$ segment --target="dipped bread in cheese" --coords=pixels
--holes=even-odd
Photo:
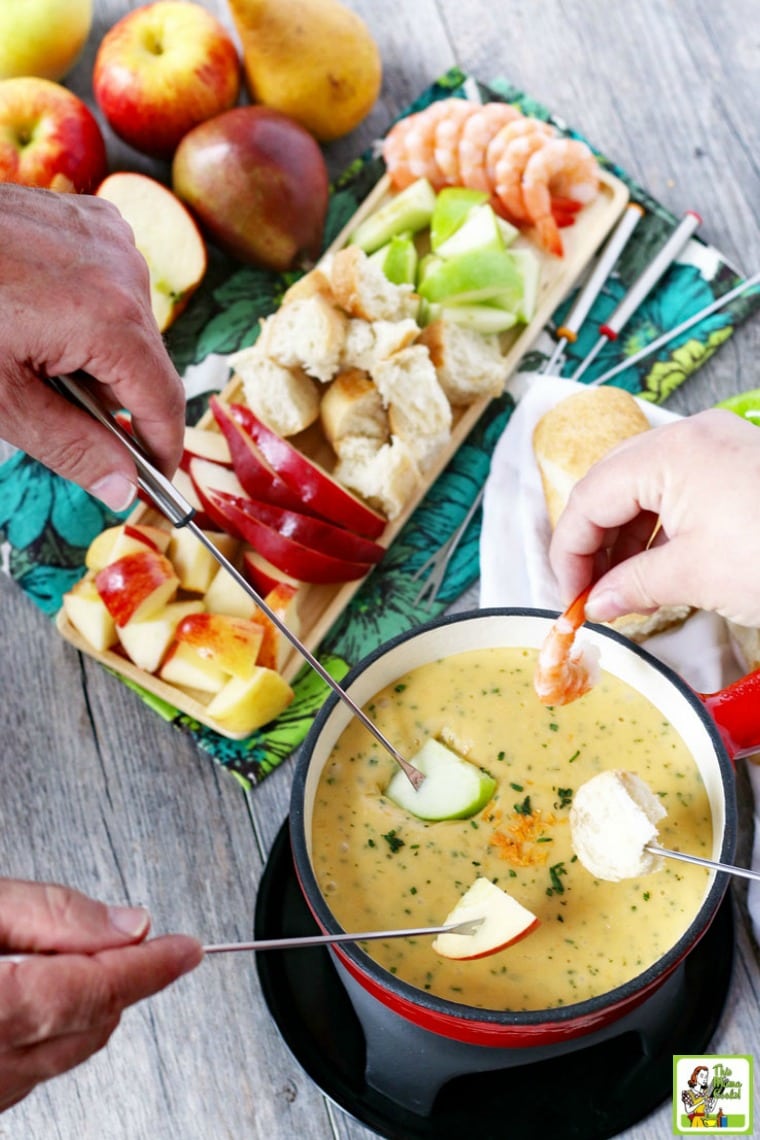
[[[541,479],[549,519],[553,529],[567,502],[573,487],[595,463],[600,460],[619,443],[650,428],[645,412],[626,390],[613,387],[600,387],[574,393],[559,402],[541,417],[535,427],[532,440],[534,453]],[[624,615],[606,624],[637,642],[665,629],[681,624],[692,611],[690,606],[663,606],[651,614],[635,613]]]

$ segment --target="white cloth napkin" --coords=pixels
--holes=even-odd
[[[480,607],[505,606],[532,606],[557,610],[562,608],[548,557],[550,529],[539,473],[532,451],[532,432],[539,418],[561,399],[585,387],[573,381],[524,372],[513,377],[509,386],[518,403],[494,451],[485,490],[480,545]],[[698,611],[680,628],[650,637],[645,643],[647,650],[682,676],[698,692],[712,692],[734,681],[740,674],[723,618],[713,614]],[[760,766],[748,764],[755,805],[753,867],[760,868]],[[760,943],[760,884],[750,883],[748,902],[756,938]],[[646,401],[638,401],[652,427],[677,418],[675,414]]]

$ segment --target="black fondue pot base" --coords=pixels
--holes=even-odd
[[[655,1048],[646,1056],[638,1033],[627,1032],[560,1056],[509,1068],[454,1077],[440,1091],[429,1114],[421,1115],[407,1109],[368,1086],[365,1080],[365,1042],[363,1030],[327,950],[320,947],[263,953],[256,956],[258,974],[270,1013],[293,1056],[326,1096],[363,1125],[389,1140],[458,1140],[472,1133],[480,1140],[504,1140],[509,1136],[549,1135],[555,1140],[608,1140],[640,1121],[672,1095],[672,1058],[674,1054],[703,1055],[717,1026],[730,983],[734,941],[732,903],[728,894],[711,926],[684,963],[685,977],[678,1001],[665,1010],[666,1026],[659,1029]],[[274,843],[258,892],[255,920],[255,938],[273,938],[320,933],[302,896],[292,862],[287,821]]]

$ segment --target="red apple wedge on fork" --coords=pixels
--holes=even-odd
[[[447,925],[483,919],[481,926],[471,935],[447,933],[438,935],[432,943],[433,950],[443,957],[461,960],[470,960],[487,956],[503,949],[529,934],[539,924],[537,917],[494,883],[480,876],[465,893],[443,922]]]
[[[152,615],[174,598],[179,582],[171,562],[162,554],[155,550],[146,549],[128,554],[119,559],[104,566],[96,575],[94,580],[97,591],[117,626],[122,626],[131,621],[139,621]]]

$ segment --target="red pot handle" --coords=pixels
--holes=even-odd
[[[732,760],[760,751],[760,668],[713,694],[697,694],[714,721],[724,744]]]

